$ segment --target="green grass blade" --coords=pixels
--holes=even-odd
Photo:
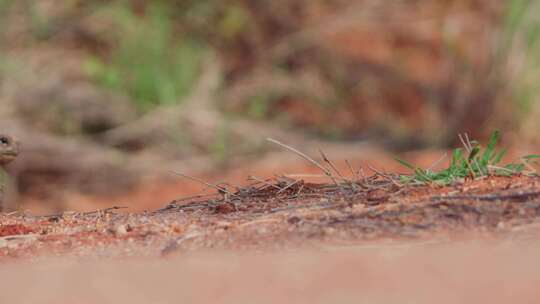
[[[463,158],[462,151],[462,149],[460,148],[455,148],[452,153],[452,157],[450,165],[451,168],[459,165]]]
[[[500,132],[497,130],[492,133],[488,142],[488,144],[481,158],[481,162],[485,165],[487,165],[492,157],[492,156],[495,151],[496,143],[497,145],[500,136]]]
[[[393,158],[402,165],[414,171],[415,169],[416,171],[416,167],[408,162],[404,160],[397,158]]]
[[[494,155],[493,159],[491,160],[491,164],[493,165],[497,165],[502,159],[506,153],[507,151],[506,149],[502,149],[501,151],[495,154]]]
[[[480,151],[480,147],[478,146],[477,146],[473,147],[473,148],[469,154],[468,158],[469,162],[473,161],[476,158]]]

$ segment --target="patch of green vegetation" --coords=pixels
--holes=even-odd
[[[173,30],[171,11],[167,5],[158,1],[150,5],[143,16],[138,16],[126,5],[115,4],[107,8],[107,12],[117,26],[113,35],[115,40],[110,55],[106,60],[96,56],[88,58],[84,65],[86,73],[100,85],[126,93],[136,102],[140,109],[144,111],[157,105],[176,103],[180,102],[189,92],[197,75],[202,52],[204,48],[198,42],[186,35]]]
[[[213,160],[216,165],[226,165],[231,153],[231,149],[233,149],[233,145],[230,122],[230,118],[226,118],[225,120],[220,123],[220,127],[216,131],[214,137],[209,144],[208,148],[211,156]],[[236,145],[234,148],[238,148]]]
[[[231,41],[247,29],[251,21],[245,10],[237,4],[231,3],[223,8],[222,17],[218,20],[217,29],[219,32],[219,36],[228,41]]]
[[[525,169],[530,169],[535,170],[529,165],[537,159],[540,159],[540,155],[528,155],[521,158],[521,163],[511,163],[500,167],[499,164],[506,153],[506,149],[498,150],[496,148],[500,134],[497,130],[491,134],[488,145],[484,148],[476,141],[469,141],[467,137],[461,137],[466,154],[461,147],[453,150],[449,166],[445,169],[435,172],[428,169],[423,169],[415,166],[401,159],[396,159],[399,163],[413,171],[412,175],[401,175],[400,178],[402,182],[410,184],[432,184],[447,185],[466,178],[473,178],[492,175],[503,176],[507,176],[515,174],[523,173]]]
[[[0,29],[5,29],[7,25],[8,20],[7,15],[8,11],[12,5],[12,1],[6,0],[0,0]],[[3,45],[4,36],[4,30],[0,30],[0,76],[2,75],[2,71],[4,63],[2,58],[3,58],[2,50],[1,46]]]
[[[30,23],[30,31],[33,37],[39,40],[44,40],[49,39],[52,31],[52,21],[39,11],[37,7],[36,2],[32,1],[25,2],[27,6],[26,8]]]
[[[513,65],[514,75],[511,75],[512,81],[511,86],[511,90],[514,95],[514,99],[523,114],[527,114],[531,107],[538,98],[538,93],[540,78],[540,4],[538,1],[524,0],[511,0],[506,3],[505,16],[503,26],[503,30],[499,46],[496,55],[499,63],[509,64]]]
[[[8,0],[0,0],[0,16],[5,17],[5,16],[7,12],[10,8],[13,3],[12,1]],[[1,19],[0,21],[2,21]]]
[[[262,119],[266,118],[268,114],[273,103],[273,101],[277,99],[273,94],[269,93],[260,93],[250,98],[248,104],[247,115],[252,118],[257,119]]]

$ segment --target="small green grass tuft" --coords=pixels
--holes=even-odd
[[[447,168],[437,172],[417,167],[401,159],[396,159],[400,164],[412,170],[414,174],[408,175],[400,175],[401,182],[409,184],[433,184],[446,185],[468,178],[473,178],[492,175],[501,176],[507,176],[515,174],[524,173],[525,169],[530,169],[530,173],[536,173],[531,164],[535,163],[535,159],[540,159],[540,155],[528,155],[521,158],[521,163],[511,163],[500,167],[499,164],[506,153],[506,149],[498,150],[496,148],[500,135],[499,131],[495,131],[491,135],[486,147],[484,149],[477,141],[469,141],[468,136],[460,137],[464,147],[453,150],[450,162]]]

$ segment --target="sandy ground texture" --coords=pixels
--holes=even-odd
[[[540,241],[529,241],[480,242],[476,241],[447,244],[416,243],[338,248],[329,247],[322,251],[305,251],[261,253],[217,252],[202,252],[186,254],[169,259],[94,260],[60,259],[0,265],[2,280],[0,303],[373,303],[536,303],[539,297],[540,269],[537,259],[540,252]]]
[[[0,303],[278,303],[507,303],[511,301],[533,303],[540,295],[536,287],[540,279],[536,260],[540,249],[540,178],[520,175],[508,177],[486,177],[446,186],[398,186],[390,175],[382,173],[373,176],[321,184],[280,176],[267,179],[252,179],[250,184],[242,187],[222,185],[218,193],[175,200],[160,209],[137,213],[118,208],[110,208],[88,212],[68,212],[39,216],[22,213],[0,215],[0,270],[3,288]]]

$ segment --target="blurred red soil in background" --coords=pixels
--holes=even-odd
[[[170,168],[171,172],[169,177],[148,178],[137,184],[134,189],[128,189],[119,195],[99,196],[66,193],[62,198],[62,208],[66,210],[81,211],[87,211],[114,206],[120,206],[127,207],[126,212],[133,212],[157,209],[176,199],[199,194],[203,192],[207,193],[216,191],[202,184],[174,175],[173,171],[177,171],[215,184],[226,183],[239,186],[247,184],[249,176],[255,176],[262,179],[279,175],[295,175],[307,181],[319,182],[328,182],[328,178],[317,168],[289,152],[270,154],[257,161],[251,160],[246,163],[235,164],[226,169],[217,169],[213,171],[195,172],[184,172],[179,168]],[[329,156],[339,170],[347,175],[351,175],[350,170],[346,163],[347,160],[356,170],[361,168],[368,174],[373,174],[369,166],[381,171],[409,173],[407,169],[394,160],[394,156],[376,148],[370,148],[359,151],[352,150],[333,151]],[[432,150],[434,151],[409,152],[404,157],[410,162],[426,168],[437,162],[444,155],[444,151]],[[23,209],[38,213],[48,213],[55,202],[29,197],[22,200]],[[444,161],[437,166],[445,166]]]

